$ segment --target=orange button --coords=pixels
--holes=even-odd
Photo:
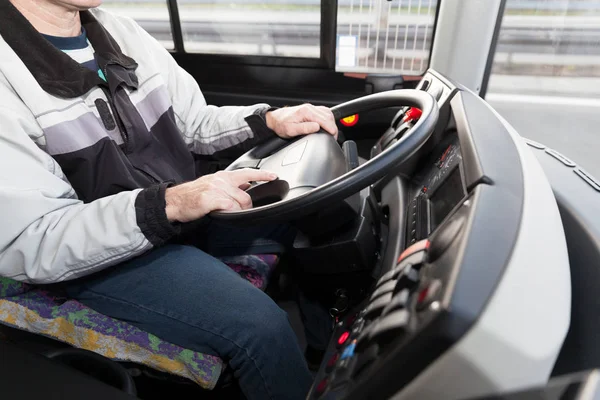
[[[344,118],[340,120],[340,123],[345,126],[347,127],[351,127],[357,124],[359,119],[358,113]]]

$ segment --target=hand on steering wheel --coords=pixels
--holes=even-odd
[[[282,108],[266,113],[266,120],[267,126],[275,132],[280,137],[286,139],[294,137],[318,132],[321,128],[332,135],[337,139],[338,130],[333,113],[329,108],[322,106],[316,106],[309,104],[304,104],[299,106]]]
[[[171,222],[189,222],[200,218],[213,211],[231,211],[248,209],[252,207],[252,201],[250,195],[244,191],[250,187],[249,182],[260,181],[272,181],[277,179],[277,175],[268,171],[253,169],[240,169],[233,171],[220,171],[213,174],[203,176],[193,181],[176,186],[167,189],[165,194],[167,219]]]

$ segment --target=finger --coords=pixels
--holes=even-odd
[[[337,126],[333,117],[333,113],[326,114],[322,111],[313,106],[314,107],[309,108],[304,120],[308,121],[313,121],[318,123],[324,130],[333,135],[337,134]]]
[[[224,195],[214,195],[214,194],[205,199],[205,206],[207,209],[207,213],[214,211],[230,211],[237,210],[241,209],[238,203],[229,197]]]
[[[277,179],[277,175],[269,171],[247,168],[227,172],[229,173],[229,178],[234,186],[238,187],[246,183],[256,181],[271,181]]]
[[[333,113],[330,108],[322,106],[317,106],[319,107],[315,107],[322,113],[323,113],[326,119],[332,122],[332,126],[331,127],[334,132],[328,131],[328,132],[333,134],[336,139],[338,138],[338,134],[339,132],[335,117]]]
[[[329,107],[323,106],[315,106],[316,108],[317,109],[326,113],[326,114],[330,114],[333,115],[333,113]]]
[[[319,123],[315,122],[302,122],[300,123],[291,124],[288,130],[288,136],[293,137],[301,135],[305,135],[315,133],[319,131],[321,127],[320,127]]]
[[[249,189],[252,185],[248,183],[243,183],[243,184],[239,186],[240,190],[244,190],[245,191]]]
[[[236,187],[226,185],[221,189],[239,205],[241,209],[248,209],[252,207],[252,201],[250,195],[246,192]]]
[[[326,118],[331,118],[335,120],[333,113],[330,108],[323,106],[315,106],[315,109],[322,115]]]

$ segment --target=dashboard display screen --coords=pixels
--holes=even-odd
[[[430,198],[431,222],[431,230],[433,231],[459,202],[461,201],[464,196],[463,186],[459,167],[455,167],[448,177],[434,193]]]

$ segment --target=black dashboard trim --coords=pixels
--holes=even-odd
[[[399,177],[395,177],[382,189],[381,198],[381,205],[389,207],[389,235],[397,234],[397,239],[396,243],[392,243],[388,240],[383,256],[382,271],[387,272],[394,266],[397,259],[404,247],[407,218],[405,211],[408,206],[408,186],[406,181]]]
[[[468,128],[471,140],[479,160],[483,180],[489,182],[480,185],[478,198],[474,205],[474,210],[467,226],[468,238],[461,260],[462,264],[454,286],[453,295],[449,306],[452,312],[468,317],[473,323],[482,312],[507,266],[517,240],[523,211],[524,185],[523,169],[517,147],[504,125],[482,99],[470,92],[463,91],[452,100],[461,103],[462,107],[455,108],[455,118]],[[462,147],[468,133],[459,128],[458,132]],[[468,170],[469,161],[463,152],[463,161]],[[465,109],[469,114],[469,121],[466,120]],[[477,282],[476,288],[472,282]]]
[[[465,185],[468,191],[480,183],[491,183],[489,178],[485,176],[478,152],[472,137],[472,132],[465,116],[465,107],[462,100],[462,93],[454,96],[451,101],[451,105],[461,148],[461,152],[464,164],[464,171]]]

